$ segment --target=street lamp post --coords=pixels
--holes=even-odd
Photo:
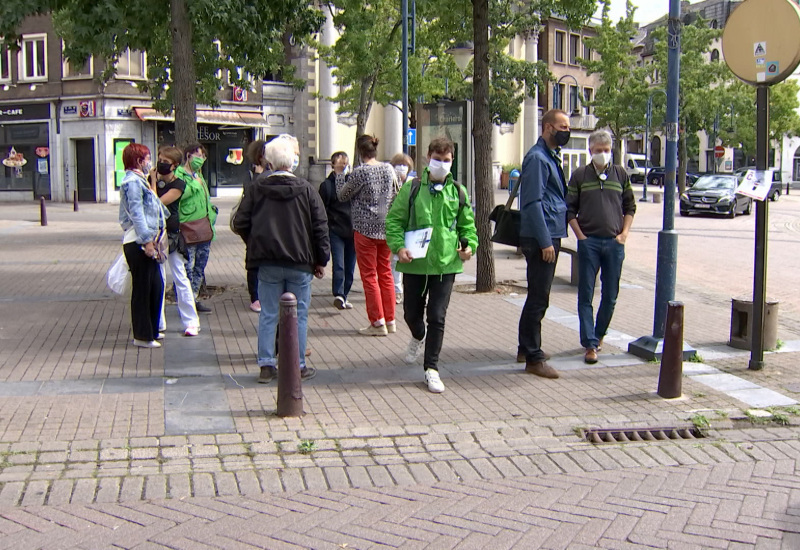
[[[576,102],[575,109],[570,111],[570,117],[574,117],[579,116],[578,105],[581,103],[579,90],[580,88],[578,81],[574,76],[567,74],[560,77],[554,85],[553,104],[553,108],[556,109],[560,108],[561,100],[559,85],[566,79],[570,79],[574,82],[576,90]]]
[[[666,92],[660,89],[656,89],[651,92],[648,97],[646,115],[645,141],[644,145],[645,151],[645,171],[643,185],[643,195],[639,202],[647,202],[648,171],[650,162],[649,159],[650,154],[649,133],[652,120],[652,102],[653,98],[656,93],[662,93],[666,96]]]

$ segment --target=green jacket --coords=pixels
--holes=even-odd
[[[187,171],[184,166],[180,166],[175,170],[175,175],[186,183],[186,187],[180,199],[179,212],[179,218],[180,222],[191,222],[208,216],[213,229],[214,228],[217,216],[217,212],[210,201],[210,197],[207,186],[201,174],[196,177]]]
[[[414,260],[410,263],[397,263],[397,270],[403,273],[426,275],[441,275],[463,272],[463,262],[458,255],[459,238],[466,238],[474,255],[478,245],[477,235],[472,208],[468,196],[466,205],[459,211],[459,193],[450,174],[443,190],[438,193],[431,193],[429,185],[429,172],[427,168],[422,173],[420,188],[415,200],[415,220],[409,220],[409,197],[412,185],[408,183],[404,184],[395,199],[386,217],[386,233],[387,243],[392,252],[396,254],[405,244],[405,231],[432,227],[433,231],[426,257]],[[450,229],[456,219],[455,229]]]

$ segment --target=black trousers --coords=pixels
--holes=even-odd
[[[148,341],[155,340],[157,336],[164,289],[164,283],[158,262],[145,254],[140,244],[134,242],[124,244],[123,249],[132,277],[131,311],[132,319],[132,330],[134,339]]]
[[[253,268],[251,269],[247,269],[247,281],[248,291],[250,298],[250,303],[254,302],[258,300],[258,268]]]
[[[518,352],[524,355],[528,361],[535,362],[544,361],[545,355],[542,349],[541,325],[549,304],[549,297],[557,263],[548,263],[543,260],[541,249],[535,241],[525,239],[522,243],[522,250],[527,262],[527,274],[528,292],[519,323],[519,345]],[[557,261],[561,245],[561,239],[553,239]]]
[[[423,367],[438,370],[438,361],[443,342],[446,315],[455,279],[455,274],[435,275],[416,275],[403,273],[404,295],[404,318],[414,338],[418,340],[426,337]],[[425,325],[426,305],[427,307],[427,333]]]

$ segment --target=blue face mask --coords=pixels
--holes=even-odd
[[[292,172],[293,172],[298,168],[299,164],[299,156],[295,154],[294,159],[289,171]]]

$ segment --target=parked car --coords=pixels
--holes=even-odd
[[[735,175],[727,174],[702,175],[692,187],[680,196],[680,216],[687,216],[691,213],[700,212],[708,213],[723,214],[730,218],[734,218],[738,212],[748,216],[752,211],[752,198],[736,193],[739,181]]]
[[[640,183],[644,182],[645,167],[652,168],[650,161],[646,159],[644,154],[629,153],[624,155],[624,167],[629,176],[631,182],[636,183]]]
[[[778,200],[782,193],[782,185],[781,170],[774,170],[771,188],[767,197],[773,202]],[[755,170],[755,166],[749,166],[738,169],[734,172],[740,184],[745,175],[750,170]]]
[[[656,185],[659,187],[663,187],[665,179],[665,175],[666,171],[665,167],[654,167],[648,172],[647,179],[648,185]],[[696,182],[700,175],[692,172],[687,172],[686,178],[687,186],[690,187]]]

